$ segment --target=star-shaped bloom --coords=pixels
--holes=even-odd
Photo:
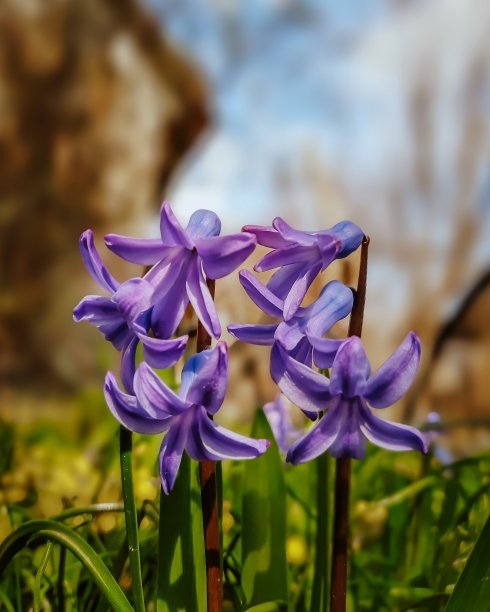
[[[314,427],[291,447],[287,456],[287,461],[296,464],[314,459],[329,449],[332,456],[362,458],[365,453],[366,439],[381,447],[391,450],[416,450],[427,453],[427,446],[423,437],[415,428],[386,421],[375,416],[369,408],[368,404],[374,408],[385,408],[399,400],[410,386],[415,376],[420,358],[420,343],[417,336],[411,331],[397,349],[374,374],[370,375],[370,366],[361,340],[354,336],[347,339],[338,351],[332,366],[330,380],[290,357],[286,350],[277,343],[274,348],[271,363],[280,388],[293,403],[308,411],[327,411]]]
[[[292,443],[296,441],[304,432],[304,427],[297,427],[292,421],[290,413],[288,411],[284,396],[279,392],[273,401],[265,404],[263,409],[279,448],[282,452],[286,453]]]
[[[252,234],[243,232],[227,236],[219,236],[221,229],[221,222],[214,212],[206,210],[199,210],[193,213],[185,230],[182,227],[172,211],[169,204],[164,202],[161,209],[160,227],[161,237],[157,239],[139,239],[110,234],[105,237],[107,247],[122,258],[132,262],[153,267],[144,277],[155,289],[152,299],[154,306],[151,317],[151,326],[159,337],[168,337],[174,333],[190,300],[196,314],[208,332],[218,339],[221,333],[221,327],[213,301],[206,283],[206,279],[217,279],[226,276],[238,267],[251,253],[255,249],[256,239]]]
[[[135,370],[135,358],[137,345],[141,340],[145,360],[154,367],[163,369],[171,366],[182,356],[186,348],[188,336],[183,336],[172,340],[157,338],[148,335],[153,291],[152,285],[146,280],[139,278],[131,279],[121,284],[112,276],[104,264],[95,246],[93,232],[87,229],[80,238],[80,247],[84,263],[92,278],[107,292],[107,296],[90,295],[83,298],[73,311],[74,320],[78,322],[84,320],[96,326],[121,354],[121,377],[127,390],[131,392]]]
[[[160,449],[159,460],[163,491],[168,494],[173,488],[184,451],[195,460],[250,459],[263,454],[269,446],[269,440],[256,440],[235,433],[215,423],[211,418],[223,404],[228,382],[228,360],[226,343],[220,341],[215,349],[206,350],[191,357],[184,366],[181,387],[178,395],[167,386],[146,363],[140,364],[135,374],[133,395],[124,393],[118,387],[113,374],[109,372],[106,377],[104,391],[107,404],[115,418],[131,431],[144,434],[166,433]]]
[[[284,301],[283,315],[286,321],[292,318],[302,302],[308,289],[318,274],[336,259],[346,257],[360,246],[364,235],[360,228],[350,221],[342,221],[330,229],[312,232],[295,230],[278,216],[273,222],[272,227],[262,226],[246,226],[242,229],[256,236],[258,244],[271,248],[273,250],[267,254],[256,264],[254,269],[259,272],[279,268],[273,275],[267,285],[270,291]]]
[[[338,321],[344,318],[351,312],[353,303],[353,291],[338,281],[332,281],[323,288],[318,299],[307,307],[299,307],[294,316],[288,320],[273,324],[258,325],[252,324],[232,324],[228,326],[228,331],[241,341],[259,345],[273,345],[277,342],[281,343],[293,358],[309,366],[314,362],[320,368],[330,368],[337,351],[343,341],[323,337],[326,332]],[[284,301],[277,297],[251,274],[246,271],[240,271],[240,281],[252,300],[268,315],[282,319]]]

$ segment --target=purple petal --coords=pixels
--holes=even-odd
[[[286,321],[290,319],[294,316],[312,283],[321,270],[322,266],[321,262],[310,266],[305,267],[302,273],[298,277],[291,288],[285,300],[283,314]]]
[[[186,283],[187,294],[197,316],[209,334],[218,339],[221,334],[221,327],[212,296],[209,291],[202,271],[200,259],[196,257],[190,268]]]
[[[260,245],[272,248],[281,248],[290,244],[290,242],[284,239],[277,230],[269,226],[261,226],[247,225],[242,228],[242,231],[250,233],[256,236],[257,242]]]
[[[265,414],[277,443],[281,451],[286,452],[291,444],[297,440],[304,433],[304,428],[295,427],[292,421],[284,401],[284,396],[279,392],[274,401],[266,403],[263,408]]]
[[[307,338],[303,337],[294,348],[290,351],[290,355],[293,359],[302,363],[308,366],[308,367],[312,367],[312,355],[313,351],[311,346]],[[316,418],[315,414],[313,420]]]
[[[112,299],[117,304],[127,321],[131,322],[136,320],[141,313],[149,308],[151,304],[151,300],[153,293],[153,288],[150,283],[140,278],[135,278],[129,280],[122,284],[114,294]]]
[[[138,338],[134,336],[130,336],[127,342],[121,351],[121,378],[124,386],[129,393],[133,393],[133,384],[136,367],[136,350],[139,342]]]
[[[137,334],[143,345],[143,352],[145,361],[152,367],[158,369],[164,369],[168,368],[177,362],[185,353],[188,337],[187,335],[169,340],[155,338],[142,334]]]
[[[360,228],[352,222],[346,220],[337,224],[331,228],[330,232],[335,235],[340,242],[340,246],[336,258],[343,258],[347,256],[357,249],[361,244],[364,237],[364,234]]]
[[[197,408],[194,414],[195,421],[192,426],[188,442],[193,442],[187,446],[188,453],[195,459],[202,460],[249,459],[258,457],[266,451],[270,444],[269,440],[261,439],[254,439],[237,434],[217,424],[209,417],[204,408]]]
[[[215,348],[204,351],[191,357],[184,368],[182,382],[185,387],[185,398],[187,402],[204,407],[209,414],[214,414],[222,406],[228,385],[228,359],[226,342],[219,342]]]
[[[160,473],[163,491],[168,496],[174,486],[177,476],[188,435],[188,427],[182,419],[178,419],[168,431],[164,438],[160,449],[159,456]]]
[[[335,323],[344,318],[351,312],[353,304],[353,294],[352,290],[339,281],[330,281],[322,290],[318,299],[312,304],[304,309],[302,314],[307,320],[306,331],[307,335],[319,337],[323,336]]]
[[[242,285],[245,290],[254,303],[264,312],[269,315],[275,317],[282,317],[284,302],[279,298],[267,287],[266,287],[259,281],[247,270],[242,270],[239,274],[239,278]]]
[[[282,237],[288,241],[297,243],[297,244],[305,246],[312,246],[316,244],[316,240],[315,236],[308,232],[296,230],[288,224],[280,217],[276,217],[273,221],[273,227],[280,233]]]
[[[170,389],[144,361],[139,365],[134,378],[134,384],[135,394],[140,405],[150,417],[157,419],[165,419],[172,416],[177,416],[189,409],[189,403],[185,401]]]
[[[79,243],[83,261],[87,270],[91,276],[100,286],[108,291],[111,295],[118,288],[119,284],[109,272],[103,262],[94,243],[94,236],[92,230],[87,230],[81,235]]]
[[[368,402],[375,408],[384,408],[390,406],[399,400],[405,393],[411,385],[416,375],[420,359],[421,348],[419,340],[415,333],[410,332],[399,347],[382,365],[371,377],[367,383],[364,395]]]
[[[202,259],[204,270],[208,278],[216,279],[221,278],[226,276],[236,269],[240,264],[244,262],[253,251],[257,242],[252,234],[242,233],[238,233],[233,235],[196,238],[196,245],[197,251]]]
[[[104,394],[106,402],[112,414],[120,423],[133,432],[145,434],[156,434],[161,433],[167,429],[169,425],[169,419],[162,420],[151,418],[142,410],[134,396],[122,392],[119,388],[116,382],[113,374],[110,372],[106,375],[104,387]]]
[[[301,264],[292,264],[279,269],[272,275],[267,284],[267,288],[276,296],[282,300],[284,300],[288,294],[292,286],[301,275],[304,274],[305,268],[304,264],[300,263]]]
[[[291,358],[278,341],[272,348],[270,366],[271,376],[288,399],[306,411],[317,412],[324,409],[332,397],[330,390],[330,382],[324,377],[303,364]]]
[[[186,232],[194,241],[199,238],[204,238],[218,236],[221,230],[221,222],[218,216],[213,211],[201,209],[194,212],[191,216],[187,227]]]
[[[336,258],[339,250],[341,248],[340,241],[337,239],[329,232],[323,233],[317,233],[317,243],[319,251],[321,256],[322,264],[323,269],[327,268]]]
[[[361,417],[360,410],[361,401],[357,398],[353,400],[341,400],[338,405],[339,413],[341,416],[341,425],[338,431],[336,438],[330,448],[330,454],[334,457],[349,457],[359,459],[363,458],[365,454],[366,444],[366,440],[360,428],[360,421]]]
[[[285,322],[281,322],[278,326],[275,335],[275,339],[280,342],[290,355],[293,349],[305,338],[304,334],[300,329],[295,318],[293,321]]]
[[[332,366],[331,379],[331,392],[335,395],[341,394],[345,397],[349,398],[363,395],[365,388],[367,379],[370,373],[370,366],[361,339],[355,336],[352,336],[344,341],[338,351]]]
[[[286,459],[288,463],[299,464],[309,461],[323,454],[334,442],[342,424],[342,401],[337,401],[308,433],[297,441],[289,450]]]
[[[132,335],[125,320],[122,315],[117,305],[108,298],[100,296],[86,296],[75,308],[73,312],[74,321],[78,322],[84,320],[96,326],[106,339],[112,343],[117,350],[121,350]]]
[[[115,234],[109,234],[104,237],[107,248],[123,259],[127,261],[143,265],[153,265],[163,258],[166,252],[166,248],[162,243],[161,239],[143,239],[127,237]]]
[[[230,324],[227,328],[228,330],[234,337],[243,342],[258,345],[272,345],[274,341],[274,334],[277,328],[277,324],[264,325],[244,324]]]
[[[385,421],[379,418],[372,413],[367,406],[362,403],[360,410],[360,426],[361,430],[368,440],[377,445],[388,450],[398,451],[411,450],[416,450],[426,454],[427,451],[427,445],[421,433],[415,428],[405,425],[397,424]]]
[[[174,247],[177,246],[182,246],[188,249],[192,249],[194,245],[188,237],[173,212],[168,202],[164,202],[161,208],[160,225],[161,241],[164,246]]]
[[[106,323],[119,323],[123,321],[120,311],[116,304],[109,298],[101,296],[90,295],[83,298],[73,310],[73,317],[76,322],[85,321],[89,322],[97,326]]]
[[[316,338],[308,335],[308,339],[313,348],[313,360],[317,367],[321,369],[327,369],[331,367],[335,359],[336,355],[344,340],[340,340],[324,338]]]
[[[157,337],[166,339],[170,337],[175,331],[182,319],[189,300],[186,289],[186,282],[190,267],[193,262],[192,258],[185,257],[180,260],[167,262],[162,270],[162,275],[158,277],[158,282],[153,296],[154,304],[151,320],[151,325],[154,332]]]
[[[261,272],[284,266],[300,263],[314,264],[318,256],[318,252],[316,247],[307,247],[299,245],[288,245],[287,247],[269,252],[254,266],[254,270]]]

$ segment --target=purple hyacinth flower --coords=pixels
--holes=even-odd
[[[369,408],[368,404],[374,408],[385,408],[399,400],[413,382],[420,359],[420,342],[414,333],[410,332],[399,347],[374,374],[370,375],[370,366],[361,340],[354,336],[347,339],[338,351],[332,366],[330,380],[324,377],[291,357],[279,343],[274,346],[271,364],[281,390],[294,403],[306,410],[327,411],[314,427],[291,447],[287,456],[287,461],[296,464],[314,459],[329,449],[332,456],[362,458],[365,453],[366,439],[381,447],[391,450],[416,450],[427,453],[427,447],[425,439],[415,428],[385,421],[374,415]]]
[[[105,381],[104,394],[110,410],[117,420],[133,432],[151,434],[166,432],[160,450],[159,459],[162,484],[165,494],[169,494],[174,485],[184,450],[194,460],[251,459],[263,454],[269,446],[269,440],[256,440],[235,433],[218,425],[210,417],[218,411],[224,400],[228,382],[228,359],[226,343],[220,341],[215,349],[206,350],[191,357],[184,366],[179,394],[174,393],[144,362],[139,366],[135,375],[133,395],[124,393],[119,389],[112,373],[108,373]]]
[[[187,305],[190,301],[199,319],[210,334],[217,338],[221,335],[221,327],[214,303],[206,283],[206,278],[217,279],[226,276],[238,267],[251,253],[255,248],[256,240],[252,234],[243,232],[227,236],[219,236],[221,229],[221,222],[214,212],[206,210],[199,210],[193,213],[185,230],[174,215],[168,203],[164,202],[161,209],[160,229],[161,237],[157,239],[139,239],[110,234],[105,237],[107,247],[122,258],[135,263],[154,266],[144,277],[155,289],[153,300],[154,306],[151,317],[151,324],[156,334],[162,337],[168,337],[174,333],[182,318]]]
[[[284,397],[281,393],[278,393],[273,401],[265,404],[263,409],[279,448],[282,452],[286,453],[293,442],[300,438],[304,432],[304,427],[298,427],[293,424],[285,402]]]
[[[309,232],[296,230],[290,226],[279,216],[273,220],[272,227],[262,226],[246,226],[242,229],[257,236],[257,243],[273,249],[256,264],[254,269],[259,272],[279,268],[270,279],[267,286],[272,293],[284,301],[283,315],[286,321],[292,318],[302,302],[308,289],[318,274],[336,259],[346,257],[360,246],[364,235],[358,226],[349,221],[343,221],[326,230]]]
[[[131,392],[135,370],[135,356],[138,343],[142,341],[144,357],[149,364],[156,368],[164,369],[174,364],[185,352],[188,335],[170,340],[148,336],[153,288],[149,282],[140,278],[131,279],[122,284],[115,280],[105,266],[95,246],[93,232],[87,229],[80,238],[80,247],[84,263],[92,278],[107,292],[108,296],[89,295],[82,299],[72,312],[75,322],[84,320],[96,326],[121,354],[121,377],[127,390]]]
[[[343,341],[323,337],[326,332],[338,321],[347,316],[352,311],[353,299],[353,291],[338,281],[331,281],[322,290],[318,299],[307,307],[300,307],[291,319],[274,324],[259,325],[249,324],[232,324],[228,326],[228,331],[241,341],[259,345],[274,345],[277,341],[282,344],[293,358],[309,366],[314,362],[320,368],[329,368],[332,364],[337,351]],[[240,281],[252,300],[267,314],[274,317],[282,318],[284,301],[277,297],[251,274],[246,271],[240,271]]]

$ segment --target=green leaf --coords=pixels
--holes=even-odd
[[[269,425],[263,411],[259,410],[256,415],[252,436],[256,438],[268,438],[271,442],[270,448],[263,456],[246,462],[244,470],[242,509],[242,586],[245,597],[245,605],[249,607],[267,602],[288,600],[287,567],[285,544],[286,540],[286,492],[282,461]]]
[[[489,609],[490,595],[490,556],[488,552],[490,549],[490,516],[487,520],[470,556],[456,585],[446,608],[446,612],[460,612],[463,610],[481,610],[482,612]]]
[[[246,609],[246,612],[281,612],[287,610],[287,603],[283,601],[272,601],[268,602],[265,602]]]
[[[28,544],[36,540],[47,541],[52,540],[66,547],[80,560],[97,584],[101,591],[107,599],[111,607],[118,612],[132,612],[132,608],[123,592],[107,567],[101,560],[97,554],[82,537],[66,526],[51,520],[36,520],[24,524],[6,538],[0,547],[0,577],[8,564],[17,553]]]
[[[207,605],[206,592],[206,577],[204,543],[199,477],[199,465],[184,453],[175,485],[173,490],[168,497],[161,492],[160,507],[158,588],[157,612],[176,612],[181,611],[206,612]]]

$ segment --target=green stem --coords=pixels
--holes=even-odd
[[[316,487],[317,495],[316,503],[317,513],[315,549],[314,574],[312,590],[311,609],[320,612],[327,612],[327,607],[329,587],[328,554],[328,531],[330,510],[329,505],[329,457],[325,452],[315,460],[317,479]]]
[[[54,520],[58,520],[60,521],[65,520],[86,514],[92,515],[105,513],[120,512],[124,512],[124,505],[120,503],[101,503],[97,504],[93,504],[88,506],[78,508],[76,507],[68,509],[51,518]]]
[[[57,590],[58,612],[64,612],[65,608],[65,602],[64,583],[66,563],[66,548],[61,546],[59,564],[59,569],[57,583]]]
[[[40,612],[41,608],[41,599],[42,597],[41,592],[42,584],[45,572],[53,549],[54,543],[53,541],[48,541],[45,552],[44,553],[38,571],[36,575],[34,589],[34,612]]]
[[[120,459],[122,486],[128,547],[134,604],[136,612],[145,612],[144,595],[142,581],[139,544],[138,529],[138,520],[133,488],[132,467],[132,433],[122,426],[120,428]]]

